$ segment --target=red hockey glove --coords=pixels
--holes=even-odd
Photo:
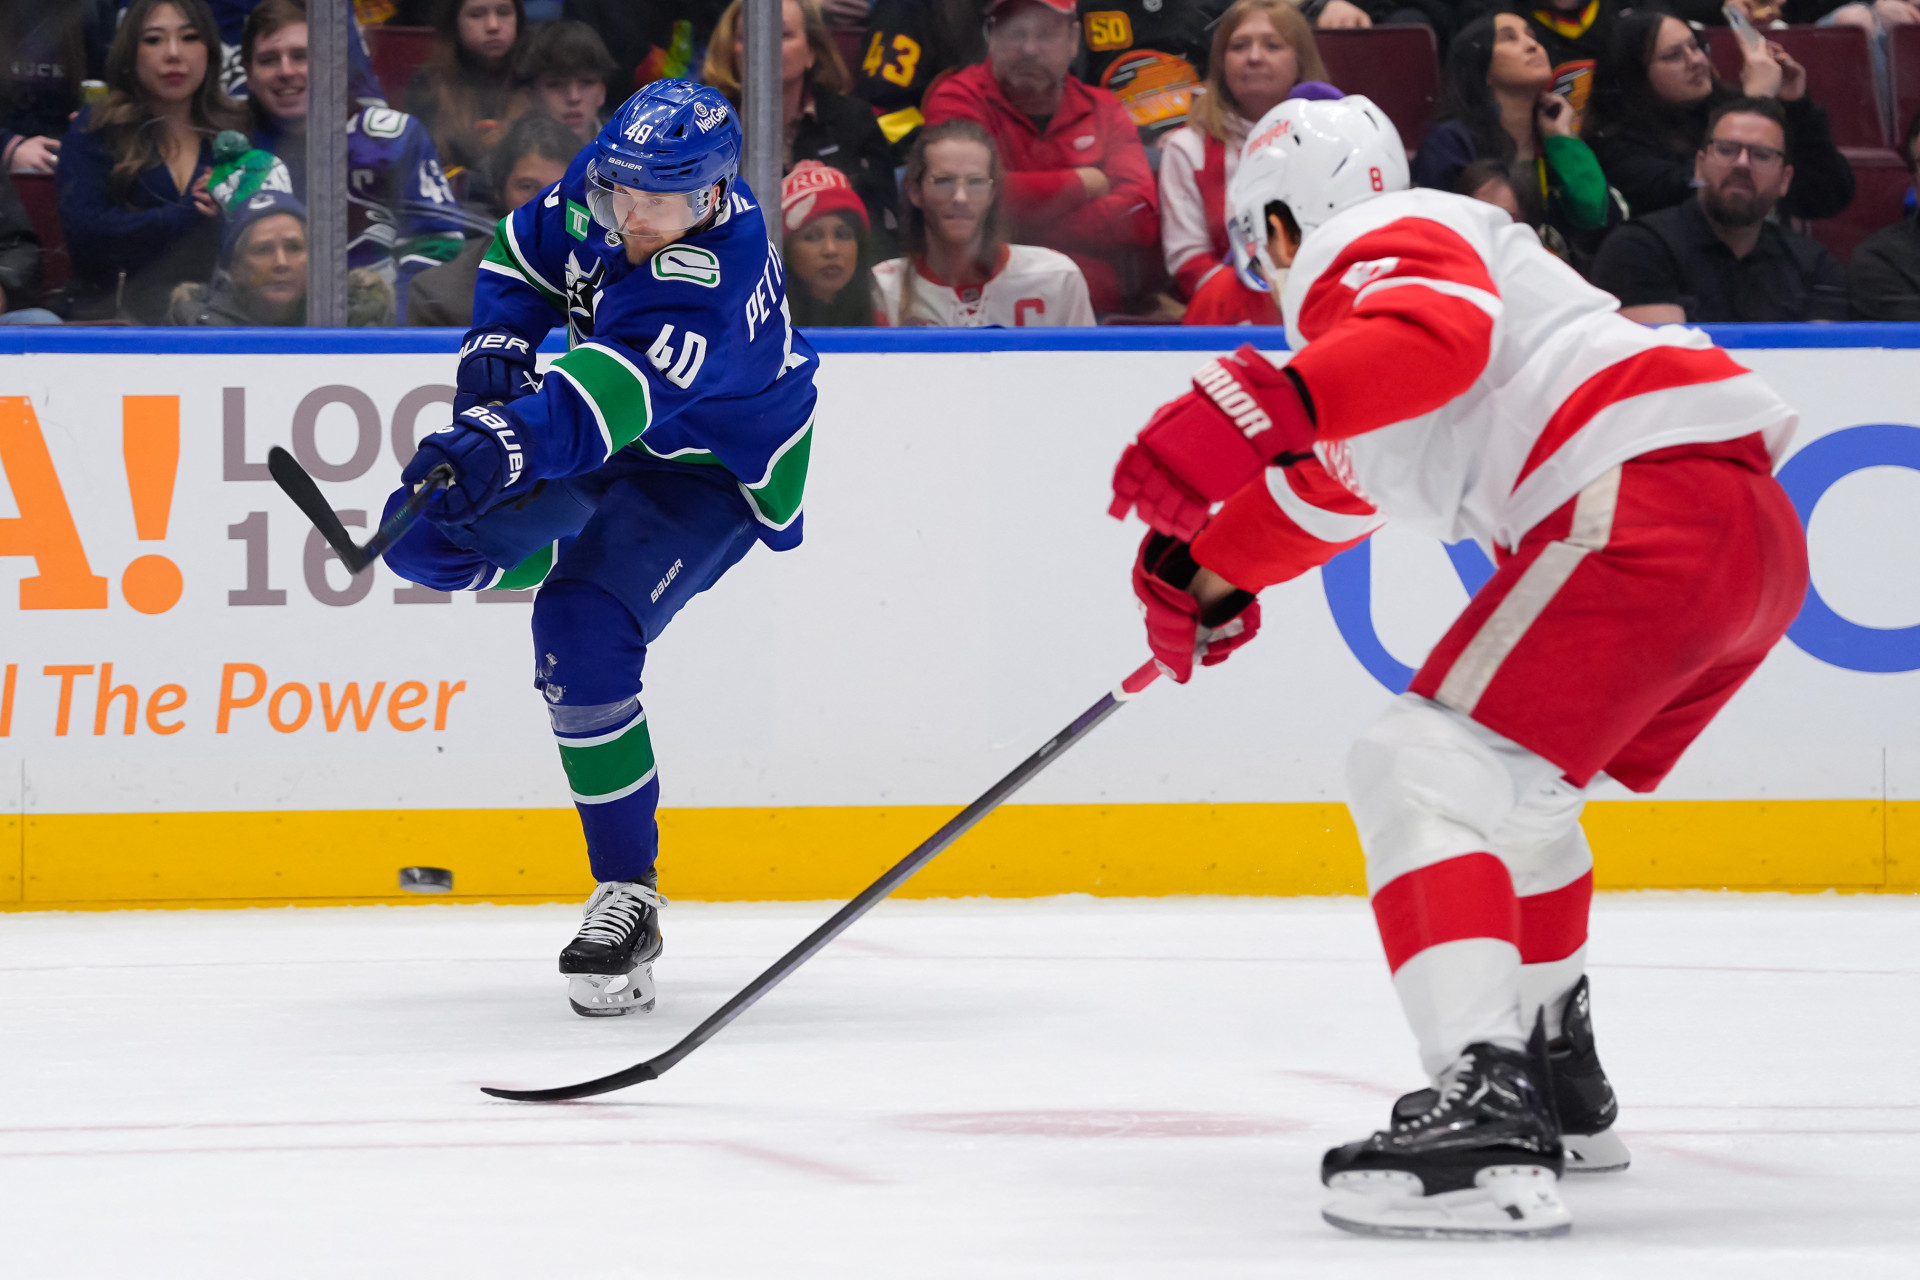
[[[1257,634],[1260,623],[1260,606],[1252,593],[1238,590],[1204,612],[1188,589],[1200,566],[1193,560],[1189,544],[1161,533],[1149,533],[1142,543],[1131,578],[1145,617],[1149,644],[1159,666],[1179,684],[1190,680],[1196,657],[1205,666],[1219,663]]]
[[[1311,454],[1315,433],[1310,405],[1299,382],[1285,370],[1271,364],[1250,345],[1243,345],[1237,352],[1204,365],[1194,378],[1194,390],[1162,407],[1123,454],[1113,479],[1114,499],[1109,513],[1120,520],[1134,507],[1155,530],[1187,541],[1196,535],[1215,504],[1225,500],[1269,465],[1289,463]]]

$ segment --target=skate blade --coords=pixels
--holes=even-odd
[[[1467,1240],[1510,1240],[1547,1238],[1569,1234],[1572,1217],[1557,1191],[1552,1171],[1535,1165],[1492,1166],[1478,1172],[1475,1187],[1428,1196],[1420,1194],[1420,1180],[1412,1174],[1381,1173],[1336,1175],[1331,1184],[1335,1194],[1322,1209],[1323,1219],[1333,1226],[1357,1234],[1396,1238]]]
[[[651,964],[641,964],[628,974],[616,975],[592,974],[568,974],[568,1001],[577,1014],[588,1017],[607,1017],[651,1011],[656,1001],[656,991],[651,972]]]
[[[1566,1156],[1566,1173],[1605,1173],[1622,1171],[1629,1167],[1631,1157],[1627,1146],[1610,1128],[1591,1135],[1563,1134],[1562,1141]]]

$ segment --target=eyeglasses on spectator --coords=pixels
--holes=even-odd
[[[1708,142],[1706,150],[1716,158],[1729,163],[1737,162],[1743,152],[1749,155],[1753,164],[1759,166],[1771,166],[1784,160],[1784,152],[1779,148],[1727,139],[1713,139]]]

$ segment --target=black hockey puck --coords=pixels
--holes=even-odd
[[[453,875],[450,870],[434,867],[414,866],[401,868],[399,872],[399,886],[404,891],[415,893],[442,894],[452,892]]]

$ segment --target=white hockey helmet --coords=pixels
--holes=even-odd
[[[1406,151],[1395,126],[1383,111],[1365,96],[1353,95],[1334,100],[1288,99],[1271,110],[1252,128],[1228,192],[1228,230],[1236,267],[1245,284],[1264,291],[1269,288],[1267,273],[1279,270],[1267,251],[1269,232],[1265,212],[1270,202],[1284,202],[1304,238],[1333,215],[1378,195],[1408,189],[1410,182]]]

